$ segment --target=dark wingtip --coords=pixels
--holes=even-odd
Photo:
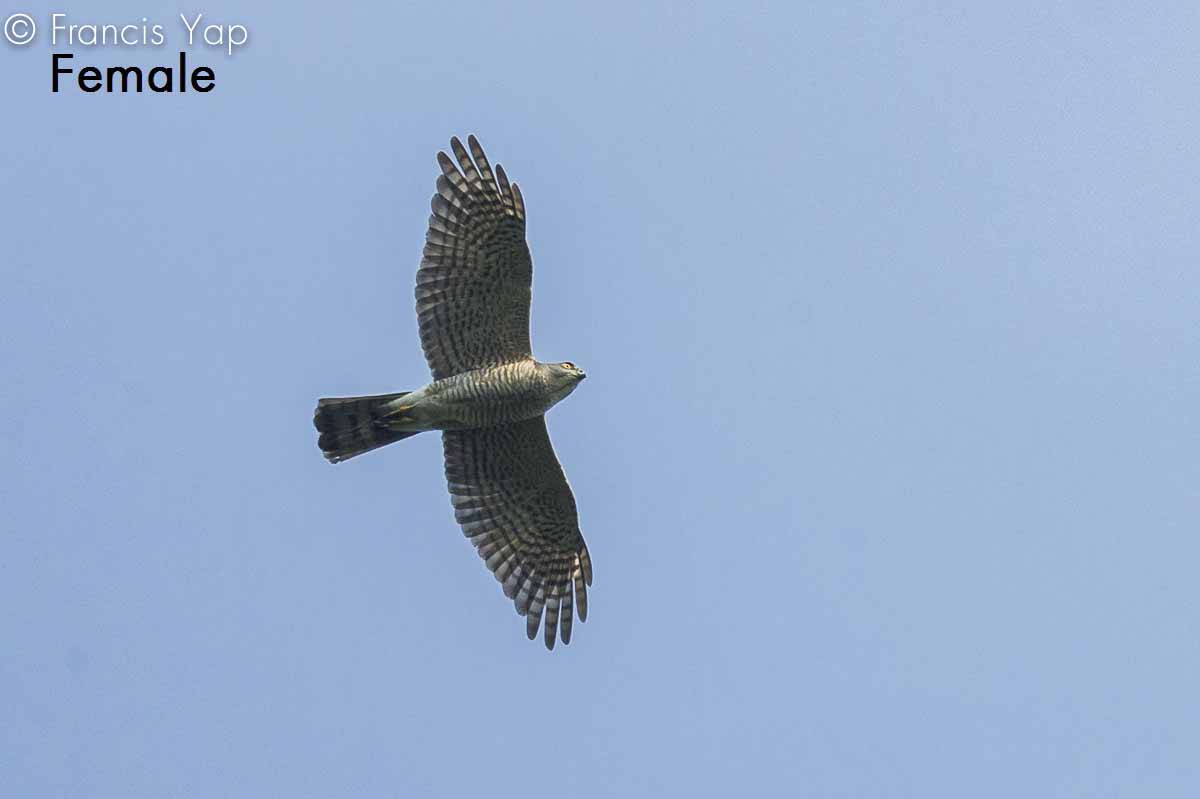
[[[448,175],[452,173],[458,173],[458,168],[445,152],[439,150],[436,155],[436,159],[444,175]]]

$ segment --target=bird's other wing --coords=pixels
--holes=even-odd
[[[457,138],[451,138],[451,147],[458,162],[458,166],[442,151],[436,156],[443,173],[438,176],[421,264],[416,277],[416,303],[422,346],[435,380],[473,369],[530,357],[529,315],[533,264],[525,239],[525,209],[519,186],[510,182],[498,163],[494,172],[475,136],[468,136],[469,154]]]
[[[570,642],[574,612],[584,622],[587,614],[587,588],[593,580],[589,553],[579,530],[575,500],[552,447],[543,415],[522,422],[481,429],[443,432],[446,474],[457,520],[520,614],[526,616],[528,638],[535,638],[545,610],[544,642],[552,650],[559,625],[564,645]]]

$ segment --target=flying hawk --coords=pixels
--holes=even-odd
[[[527,636],[533,640],[545,614],[544,643],[552,650],[559,630],[564,644],[570,643],[574,613],[584,622],[592,570],[588,549],[580,532],[575,501],[549,439],[544,413],[572,392],[587,375],[572,362],[539,362],[532,357],[529,327],[532,263],[525,237],[525,208],[521,192],[497,163],[494,172],[476,138],[469,135],[466,149],[456,137],[450,141],[458,166],[443,152],[436,154],[440,167],[415,291],[421,343],[434,380],[416,391],[357,397],[319,399],[314,418],[322,453],[333,464],[425,431],[442,430],[446,476],[457,522],[526,620]]]

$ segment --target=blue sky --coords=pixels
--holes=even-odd
[[[1200,788],[1200,612],[1196,584],[1200,424],[1198,10],[1184,7],[1021,3],[994,10],[933,4],[503,4],[364,3],[336,12],[265,2],[163,8],[116,2],[57,7],[79,22],[163,22],[170,41],[157,49],[74,48],[76,65],[174,63],[184,11],[248,27],[251,41],[236,54],[188,50],[217,74],[211,95],[50,94],[48,43],[0,51],[3,100],[0,414],[0,794],[7,796],[509,796],[539,789],[583,797],[757,793],[832,797],[1195,796]],[[334,468],[320,458],[310,420],[316,397],[415,388],[427,380],[411,298],[439,148],[472,131],[525,191],[535,266],[533,336],[538,357],[579,362],[591,378],[548,417],[552,438],[574,488],[595,567],[589,622],[552,654],[525,639],[522,624],[453,522],[436,435],[423,435]],[[1,14],[48,9],[6,0]]]

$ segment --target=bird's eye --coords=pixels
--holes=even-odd
[[[564,362],[560,364],[562,365],[561,366],[566,369],[574,369],[575,367],[573,363],[571,362]]]

